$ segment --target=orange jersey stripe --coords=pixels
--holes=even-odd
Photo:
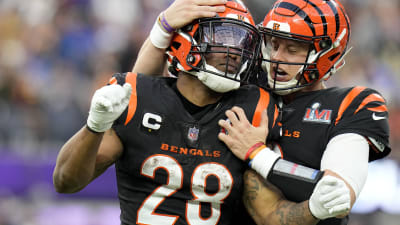
[[[127,125],[133,117],[136,111],[137,105],[137,94],[136,87],[137,75],[136,73],[128,72],[126,78],[126,82],[131,84],[132,88],[132,92],[130,97],[130,101],[129,101],[127,117],[125,123],[125,125]]]
[[[270,97],[269,93],[264,90],[260,88],[259,87],[260,93],[260,97],[254,114],[252,122],[252,125],[258,127],[260,124],[261,120],[261,116],[265,108],[266,109],[268,106],[270,101]]]
[[[343,114],[348,107],[352,102],[362,91],[366,89],[365,87],[360,87],[360,86],[352,89],[343,100],[339,108],[338,113],[337,120],[336,118],[335,125],[339,122],[339,121],[343,115]]]
[[[389,110],[387,109],[386,105],[381,105],[383,106],[373,107],[367,108],[368,110],[376,112],[385,112]]]
[[[370,103],[371,102],[375,101],[382,102],[384,103],[385,101],[380,95],[376,94],[372,94],[370,95],[363,100],[363,101],[354,113],[355,114],[360,110],[366,105]]]
[[[277,122],[277,119],[279,115],[279,111],[277,105],[275,105],[274,119],[272,127],[275,127],[275,123]]]

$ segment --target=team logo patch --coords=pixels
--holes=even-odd
[[[191,127],[193,128],[189,128],[188,133],[188,139],[190,139],[192,141],[197,141],[199,132],[199,129],[195,127]]]
[[[333,110],[327,109],[320,110],[321,103],[313,103],[311,107],[312,108],[307,108],[304,116],[303,121],[308,122],[312,122],[329,124],[331,123],[331,119],[332,111]]]

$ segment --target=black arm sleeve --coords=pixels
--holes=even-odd
[[[296,202],[300,202],[309,199],[317,183],[323,176],[324,172],[322,171],[299,165],[283,159],[278,159],[275,163],[267,178],[268,181],[277,187],[284,193],[286,198]]]

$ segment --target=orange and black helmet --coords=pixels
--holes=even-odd
[[[349,19],[342,4],[336,0],[277,0],[270,11],[266,16],[262,24],[258,27],[264,39],[263,54],[263,67],[268,73],[269,63],[288,64],[292,64],[281,61],[274,61],[269,57],[267,48],[265,50],[265,42],[272,37],[282,38],[310,44],[309,52],[306,61],[302,63],[293,63],[296,65],[303,65],[299,72],[300,76],[295,82],[287,83],[274,80],[269,77],[269,88],[276,91],[293,89],[298,90],[313,83],[322,79],[327,79],[334,73],[344,65],[344,57],[346,53],[351,29]]]
[[[241,1],[229,1],[225,4],[226,10],[214,17],[198,19],[194,21],[190,24],[178,30],[174,35],[167,51],[169,65],[169,71],[175,74],[180,71],[192,73],[201,71],[240,82],[245,80],[253,69],[259,57],[261,37],[255,25],[252,15]],[[205,55],[211,53],[223,53],[240,57],[240,64],[234,72],[222,71],[213,69],[206,61]],[[225,65],[232,64],[227,56]]]

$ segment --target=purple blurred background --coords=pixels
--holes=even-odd
[[[52,187],[52,173],[57,153],[64,142],[85,123],[91,96],[96,89],[105,83],[113,72],[130,71],[141,44],[151,28],[158,14],[170,4],[171,0],[0,0],[0,225],[119,225],[119,206],[117,201],[114,168],[110,169],[78,194],[58,195]],[[329,80],[328,84],[341,86],[362,85],[377,89],[386,97],[390,112],[392,154],[386,159],[371,164],[368,180],[353,210],[349,225],[398,225],[400,217],[400,31],[400,0],[375,1],[371,0],[343,0],[352,23],[351,53],[347,57],[347,65]],[[258,24],[272,5],[273,0],[245,0]]]

